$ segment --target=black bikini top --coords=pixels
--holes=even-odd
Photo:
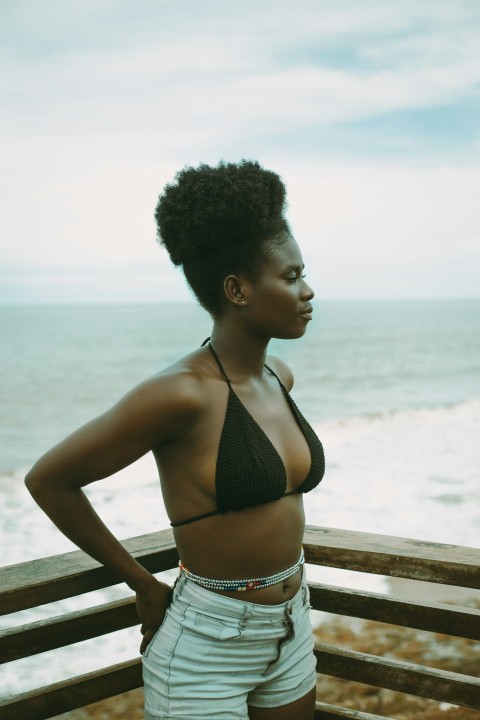
[[[311,457],[311,465],[307,476],[303,482],[293,490],[286,492],[287,480],[285,466],[279,454],[268,437],[242,403],[233,389],[230,381],[216,353],[207,339],[203,345],[208,342],[208,346],[229,388],[229,394],[225,418],[220,440],[216,466],[216,499],[217,509],[185,520],[170,523],[173,528],[194,522],[213,515],[240,510],[276,500],[292,494],[308,492],[317,486],[324,475],[325,463],[323,447],[316,434],[302,415],[279,378],[269,366],[264,366],[277,380],[292,412],[308,444]]]

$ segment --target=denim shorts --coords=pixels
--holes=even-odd
[[[203,720],[207,718],[227,720],[247,720],[247,706],[270,708],[285,705],[301,698],[316,686],[316,663],[313,651],[313,636],[309,613],[309,591],[305,579],[295,596],[290,600],[278,605],[263,605],[221,595],[199,586],[182,573],[175,587],[171,604],[160,627],[143,655],[143,674],[145,690],[145,720]]]

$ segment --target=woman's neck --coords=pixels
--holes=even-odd
[[[227,374],[231,373],[239,381],[254,377],[261,377],[263,373],[267,351],[268,341],[248,334],[245,329],[235,324],[217,319],[214,323],[210,341],[222,363],[226,368]]]

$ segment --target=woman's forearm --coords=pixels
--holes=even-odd
[[[25,483],[36,502],[62,532],[67,537],[80,548],[113,572],[135,592],[141,592],[151,584],[154,580],[153,576],[138,563],[108,529],[95,511],[84,493],[81,489],[71,489],[63,487],[53,489],[33,480],[27,475]]]

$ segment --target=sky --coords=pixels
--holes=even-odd
[[[254,159],[280,174],[287,186],[289,220],[304,257],[308,281],[319,299],[474,297],[480,296],[480,3],[475,0],[246,0],[236,3],[219,0],[68,0],[6,0],[0,3],[0,253],[0,303],[129,302],[182,301],[192,299],[182,276],[156,241],[153,210],[162,188],[185,165]]]

